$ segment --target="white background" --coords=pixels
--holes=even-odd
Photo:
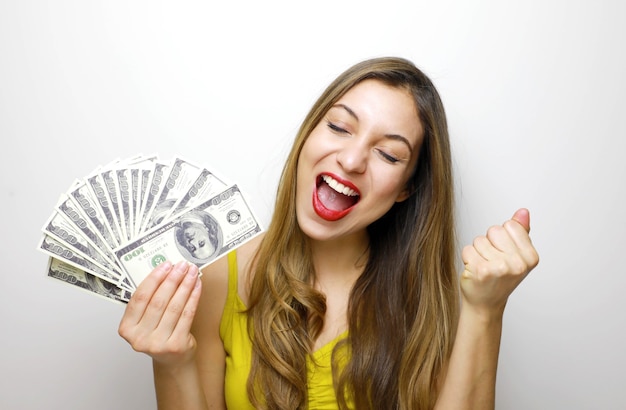
[[[447,108],[455,161],[460,243],[466,243],[522,206],[531,209],[533,239],[542,257],[540,265],[514,293],[507,308],[498,374],[497,409],[626,409],[625,184],[626,4],[620,0],[582,1],[362,1],[273,2],[20,0],[0,2],[0,132],[3,158],[0,164],[0,205],[2,210],[0,328],[0,409],[153,409],[155,405],[149,358],[135,352],[116,334],[123,307],[45,277],[47,257],[35,249],[43,226],[61,193],[100,164],[142,153],[157,153],[165,159],[180,155],[226,174],[247,192],[262,220],[268,222],[281,163],[303,116],[328,82],[351,64],[373,56],[398,55],[411,59],[435,81]]]

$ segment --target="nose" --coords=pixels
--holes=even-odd
[[[337,153],[337,161],[346,172],[362,173],[366,170],[367,164],[367,160],[369,153],[369,147],[357,138],[353,137],[347,138],[344,145]]]
[[[195,252],[198,247],[198,241],[192,238],[189,238],[187,241],[187,248],[191,253]]]

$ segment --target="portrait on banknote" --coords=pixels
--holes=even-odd
[[[222,233],[219,225],[215,219],[208,213],[203,211],[194,210],[180,218],[176,225],[175,231],[176,241],[179,250],[186,259],[197,264],[205,264],[211,261],[216,255],[222,244]]]

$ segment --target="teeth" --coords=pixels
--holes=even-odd
[[[357,192],[350,188],[340,183],[331,177],[325,174],[322,178],[331,188],[340,193],[347,196],[358,196]]]

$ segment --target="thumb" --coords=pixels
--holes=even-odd
[[[516,211],[512,218],[512,220],[514,220],[523,226],[527,232],[530,232],[530,215],[528,209],[524,208],[521,208]]]

